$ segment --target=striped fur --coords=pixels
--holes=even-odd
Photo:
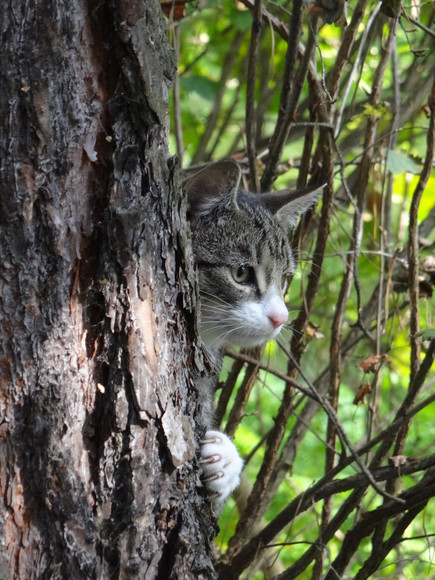
[[[259,345],[276,336],[287,319],[287,314],[283,295],[285,288],[283,280],[294,273],[295,263],[288,240],[289,227],[295,223],[299,214],[310,207],[318,196],[318,191],[311,191],[304,195],[287,192],[254,195],[240,190],[241,172],[236,163],[228,160],[213,164],[192,177],[185,186],[189,205],[188,217],[191,223],[194,256],[198,267],[201,304],[200,334],[207,348],[213,353],[228,345],[247,347]],[[234,277],[234,270],[242,266],[249,268],[251,273],[246,281],[238,282]]]

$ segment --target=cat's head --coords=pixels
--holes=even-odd
[[[188,202],[188,215],[192,229],[194,258],[198,267],[201,304],[200,335],[208,350],[215,351],[229,345],[247,347],[261,345],[277,335],[288,318],[288,312],[284,300],[288,277],[294,273],[295,262],[288,240],[289,230],[295,225],[300,214],[307,210],[316,200],[320,190],[302,193],[285,191],[271,193],[253,194],[240,190],[241,170],[235,162],[227,160],[218,162],[202,170],[189,179],[185,185]]]

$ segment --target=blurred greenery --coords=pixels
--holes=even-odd
[[[368,30],[368,24],[378,4],[369,1],[356,34],[356,39],[342,73],[333,109],[333,123],[337,133],[333,182],[335,198],[320,282],[303,341],[304,349],[300,364],[307,377],[314,383],[329,369],[332,325],[350,246],[354,209],[342,181],[347,180],[350,190],[365,148],[365,131],[370,120],[378,119],[377,134],[369,173],[361,248],[357,264],[361,307],[371,303],[374,290],[383,281],[382,311],[389,313],[376,344],[377,320],[375,312],[366,331],[368,335],[351,345],[340,379],[338,417],[353,446],[357,447],[387,426],[406,395],[410,374],[410,311],[407,284],[406,249],[410,206],[425,160],[430,111],[427,103],[435,67],[433,36],[414,23],[433,26],[434,12],[430,2],[403,4],[404,14],[397,26],[393,51],[387,65],[378,102],[372,103],[373,85],[393,21],[379,13]],[[182,147],[175,140],[176,117],[171,120],[170,150],[182,158],[184,168],[231,156],[247,166],[245,116],[247,90],[246,75],[252,17],[244,2],[202,0],[186,4],[186,17],[169,25],[179,41],[179,100],[172,106],[179,111]],[[287,44],[270,22],[263,25],[255,86],[258,167],[261,175],[268,144],[277,123]],[[242,455],[250,457],[245,469],[249,482],[254,482],[264,457],[263,439],[272,427],[281,403],[285,383],[270,372],[260,371],[234,439]],[[435,578],[435,514],[433,498],[406,530],[401,541],[389,553],[372,578]],[[327,415],[320,406],[311,420],[291,466],[264,514],[263,525],[273,519],[286,505],[324,475]],[[312,115],[310,84],[305,81],[280,162],[275,188],[295,187]],[[279,548],[271,548],[282,572],[295,563],[318,537],[322,506],[320,502],[294,519],[275,541]],[[304,11],[302,45],[307,43],[310,26],[317,28],[312,64],[323,85],[327,84],[347,28],[314,20]],[[300,253],[299,269],[287,294],[291,321],[303,306],[321,208],[321,201]],[[435,404],[422,409],[411,423],[403,455],[419,459],[434,451]],[[358,509],[348,516],[327,546],[323,574],[340,551],[344,536],[362,514],[382,504],[382,498],[369,487]],[[423,361],[429,341],[434,338],[433,271],[420,271],[421,279],[427,282],[426,290],[422,288],[419,309]],[[218,550],[224,554],[239,518],[234,500],[229,501],[220,519]],[[419,223],[433,215],[435,204],[435,176],[432,172],[419,206]],[[358,319],[358,296],[356,283],[352,284],[341,335],[348,336]],[[363,538],[344,577],[353,578],[372,552],[371,538]],[[264,2],[264,6],[281,24],[288,26],[294,4],[283,0]],[[266,347],[265,360],[274,368],[287,373],[288,357],[277,344]],[[295,392],[292,412],[285,431],[289,437],[307,398]],[[419,264],[434,256],[435,237],[433,227],[420,247]],[[386,355],[376,374],[364,372],[358,366],[373,353]],[[203,153],[197,156],[201,137],[215,107],[218,111]],[[432,372],[414,402],[418,403],[434,390],[435,378]],[[418,473],[401,478],[402,489],[415,485],[422,476]],[[371,390],[358,406],[353,402],[359,389],[367,383]],[[333,515],[338,510],[350,491],[333,496]],[[233,360],[227,357],[220,381],[226,382]],[[391,218],[387,222],[382,207],[386,199],[391,199]],[[347,23],[353,18],[356,1],[346,3]],[[265,573],[257,569],[245,573],[248,578],[263,578]],[[354,464],[339,474],[342,478],[356,473]],[[281,340],[289,345],[291,329],[284,329]],[[298,577],[313,578],[313,564]],[[313,133],[314,151],[320,137],[317,128]],[[356,65],[354,81],[349,83],[352,66]],[[230,73],[221,79],[227,61]],[[338,115],[343,105],[342,122],[338,125]],[[234,403],[236,387],[226,413]],[[394,528],[389,522],[386,537]],[[364,461],[373,457],[373,449]]]

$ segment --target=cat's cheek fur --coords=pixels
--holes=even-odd
[[[281,330],[282,326],[288,319],[288,310],[283,300],[275,289],[269,290],[263,300],[259,302],[255,301],[246,302],[240,309],[239,317],[245,321],[244,336],[240,337],[236,337],[236,344],[242,346],[248,347],[261,345],[278,335]]]
[[[240,474],[243,468],[243,462],[234,444],[227,435],[218,431],[211,430],[206,432],[205,436],[201,443],[201,461],[203,473],[203,478],[208,494],[214,505],[217,511],[221,511],[227,498],[235,488],[239,485],[240,479]]]

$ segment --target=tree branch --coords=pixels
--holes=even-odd
[[[246,141],[252,188],[257,193],[260,189],[256,153],[256,126],[255,103],[256,72],[259,46],[261,35],[261,24],[262,0],[255,0],[254,9],[252,15],[252,19],[251,38],[249,47],[247,77],[246,102]]]
[[[293,4],[293,12],[289,29],[289,33],[287,41],[287,47],[285,67],[277,122],[274,133],[271,139],[269,149],[269,157],[261,181],[261,187],[263,191],[269,190],[272,184],[276,166],[279,160],[284,142],[288,131],[288,125],[291,120],[295,104],[293,97],[294,86],[293,82],[298,54],[298,48],[299,42],[302,32],[302,0],[295,0]]]

